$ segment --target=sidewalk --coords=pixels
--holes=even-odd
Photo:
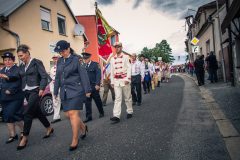
[[[199,87],[202,97],[205,101],[214,118],[215,119],[218,126],[220,132],[225,142],[227,148],[232,160],[238,160],[240,159],[240,155],[239,151],[240,147],[240,88],[234,87],[227,83],[221,82],[221,81],[217,83],[211,83],[207,80],[205,80],[205,85]],[[186,73],[183,73],[183,75],[188,77],[195,81],[196,85],[198,84],[196,78],[196,76],[192,76]]]
[[[232,123],[239,133],[240,133],[240,88],[234,87],[232,87],[230,83],[225,83],[221,81],[217,83],[210,83],[210,81],[209,80],[205,80],[205,85],[203,86],[211,92],[213,97],[220,107],[223,112],[226,116]],[[189,74],[186,74],[187,76],[192,78],[192,79],[196,80],[196,76],[191,77]]]

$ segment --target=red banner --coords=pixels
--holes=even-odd
[[[99,55],[106,60],[107,60],[107,59],[112,52],[111,46],[109,40],[108,41],[108,36],[105,28],[102,21],[101,17],[97,15],[96,14],[97,18],[97,26],[98,36],[97,34],[98,38],[98,43]]]

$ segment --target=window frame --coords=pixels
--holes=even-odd
[[[52,25],[51,14],[51,10],[45,7],[41,6],[40,7],[40,12],[41,26],[42,30],[48,31],[52,32]],[[49,21],[43,18],[42,16],[42,12],[44,12],[48,14],[49,16]],[[43,22],[46,23],[48,28],[43,27]]]
[[[58,13],[57,16],[58,30],[59,35],[67,36],[65,35],[67,35],[66,32],[66,17]],[[64,28],[63,29],[64,33],[60,33],[60,28],[59,19],[64,20]],[[61,27],[63,27],[62,25]],[[61,22],[61,24],[62,24],[62,23]]]

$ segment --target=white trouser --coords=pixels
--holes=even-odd
[[[132,102],[131,87],[130,83],[124,86],[118,86],[114,85],[115,95],[115,99],[113,111],[113,116],[116,117],[120,118],[121,112],[122,95],[124,95],[125,105],[126,103],[127,109],[128,110],[126,110],[128,114],[132,114],[133,113]]]
[[[53,105],[54,113],[53,118],[54,120],[59,119],[60,119],[60,114],[61,102],[59,94],[58,95],[56,100],[54,97],[55,96],[53,96],[52,100],[53,99]],[[52,95],[53,95],[55,95],[53,93],[52,91]]]

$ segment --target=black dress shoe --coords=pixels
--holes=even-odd
[[[132,105],[136,105],[136,102],[132,102]]]
[[[113,124],[121,122],[119,121],[121,120],[117,117],[113,117],[109,119],[114,122],[111,123]]]
[[[51,127],[51,131],[42,138],[44,139],[49,138],[54,131],[53,127],[52,129]]]
[[[53,119],[55,120],[51,121],[52,124],[58,122],[62,120],[60,119]]]
[[[93,118],[87,118],[82,122],[86,123],[93,120],[91,119]]]
[[[17,150],[21,150],[25,148],[27,146],[28,140],[26,140],[25,144],[22,146],[17,146]]]
[[[88,128],[86,124],[85,126],[85,133],[83,135],[82,134],[80,138],[83,140],[86,136],[88,131]]]
[[[133,115],[131,114],[127,114],[127,119],[129,119],[133,117]]]
[[[104,117],[104,114],[100,114],[99,117],[100,118]]]
[[[16,140],[18,140],[18,135],[17,134],[14,136],[10,136],[8,140],[7,139],[6,144],[8,144]]]

